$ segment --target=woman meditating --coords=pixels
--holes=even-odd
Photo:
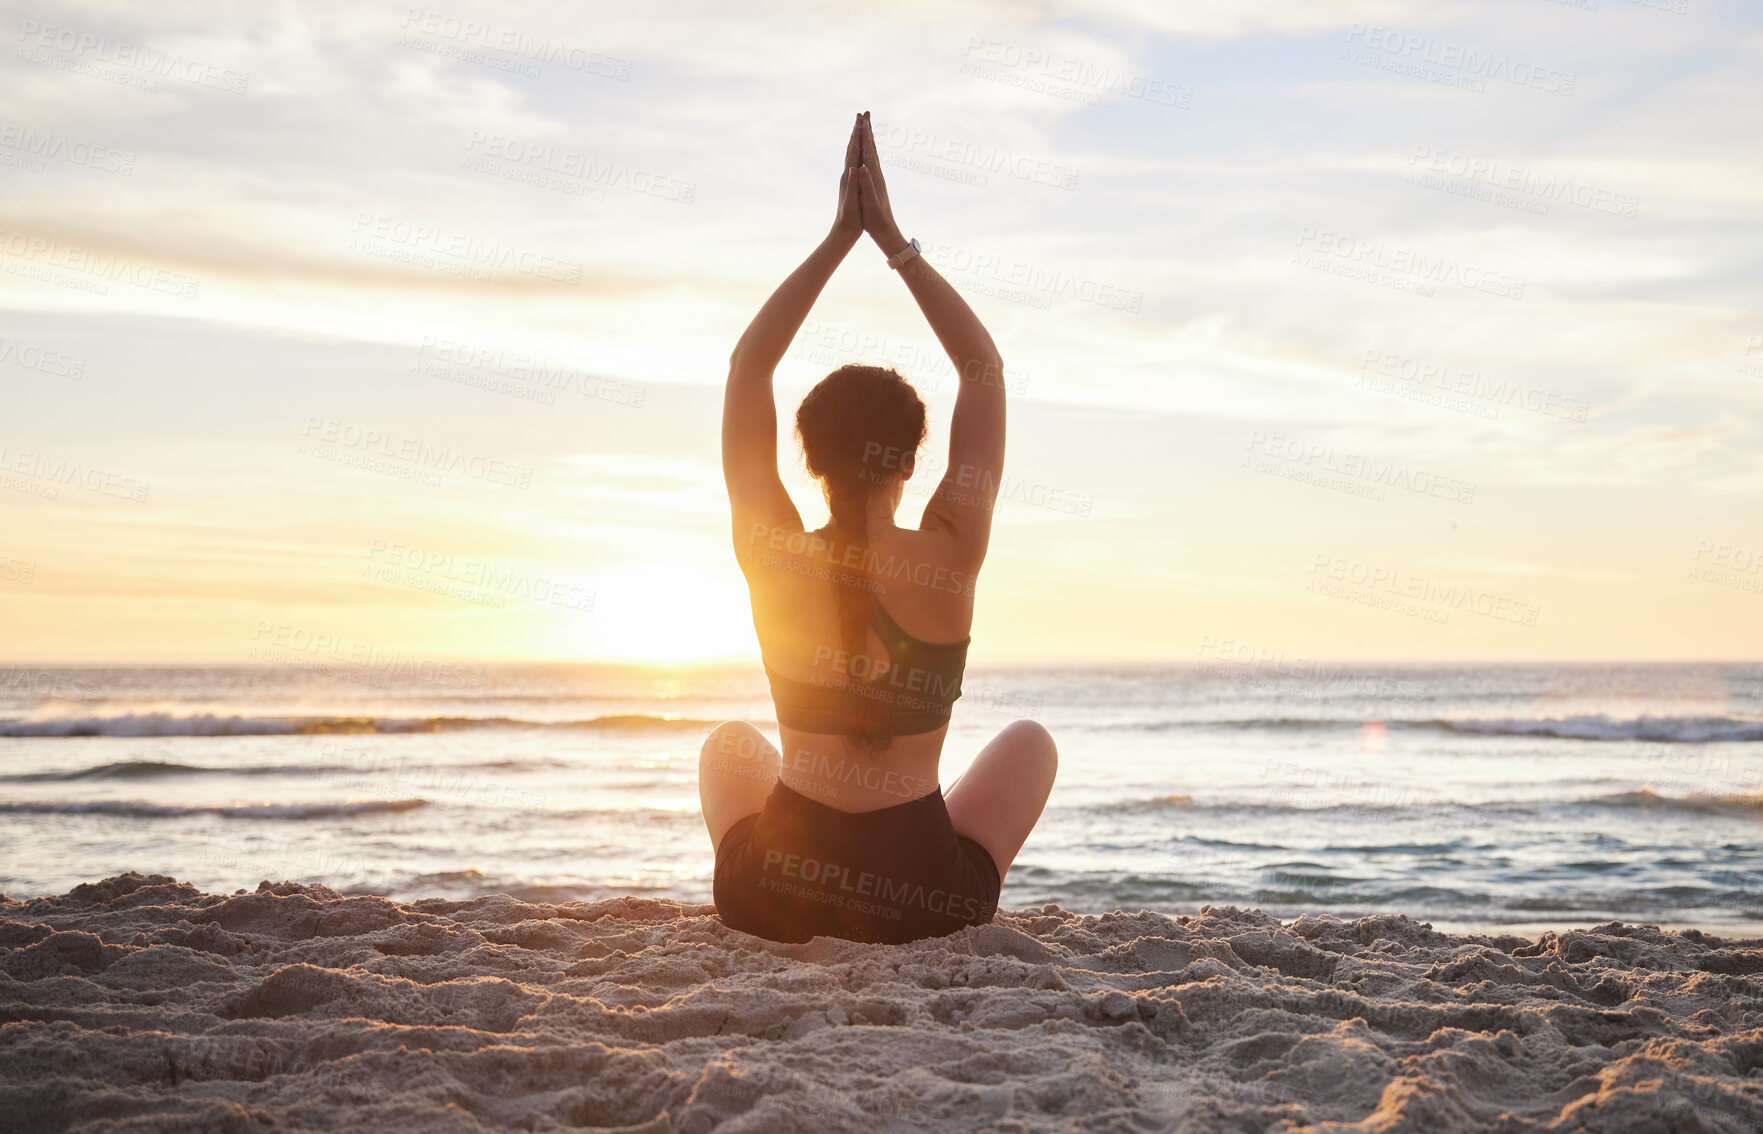
[[[1031,721],[1014,721],[986,746],[944,796],[937,771],[953,703],[960,695],[973,615],[975,578],[985,557],[1005,449],[1005,391],[1000,354],[977,316],[895,225],[867,113],[859,115],[849,142],[833,229],[763,305],[731,355],[722,426],[723,465],[732,511],[734,546],[750,591],[754,622],[775,705],[782,753],[748,722],[726,722],[710,734],[699,760],[702,809],[716,856],[714,899],[729,926],[783,942],[828,935],[873,942],[898,942],[947,933],[992,919],[1004,876],[1044,807],[1056,773],[1056,748],[1046,729]],[[807,532],[778,472],[773,372],[829,278],[866,231],[902,278],[960,376],[945,474],[913,530],[894,520],[926,431],[926,407],[907,381],[891,369],[850,364],[832,372],[809,392],[796,412],[796,433],[831,514],[826,526]]]

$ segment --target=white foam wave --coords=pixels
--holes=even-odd
[[[225,818],[296,820],[346,817],[379,812],[402,812],[426,806],[429,801],[421,798],[327,803],[287,804],[270,803],[203,806],[182,806],[129,800],[65,801],[25,801],[0,803],[0,813],[21,814],[87,814],[147,818],[172,818],[199,815],[213,815]]]

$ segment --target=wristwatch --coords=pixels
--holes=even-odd
[[[921,248],[920,242],[916,238],[912,238],[906,248],[888,258],[887,263],[889,268],[897,270],[901,268],[907,263],[920,254]]]

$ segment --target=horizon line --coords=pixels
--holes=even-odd
[[[1286,663],[1392,666],[1535,666],[1763,665],[1763,657],[1740,658],[1698,657],[1666,658],[1506,658],[1488,659],[1331,657],[1281,653],[1268,657],[1241,658],[1192,656],[1157,658],[1140,657],[1063,659],[1045,658],[1020,658],[976,662],[980,668],[1092,668],[1129,666],[1158,667],[1233,665],[1245,668]],[[389,651],[380,657],[402,660],[410,664],[473,666],[613,666],[626,668],[668,670],[760,666],[760,658],[728,657],[669,662],[646,659],[597,658],[412,656],[402,651]],[[141,660],[29,661],[0,659],[0,669],[35,668],[185,668],[282,669],[319,671],[387,668],[370,661],[333,660],[328,662],[241,660]]]

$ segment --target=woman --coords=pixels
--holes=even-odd
[[[736,551],[750,590],[754,620],[776,708],[783,754],[747,722],[723,723],[707,739],[699,760],[702,811],[716,852],[715,902],[725,924],[772,939],[803,942],[816,935],[898,943],[990,921],[1004,876],[1044,807],[1056,772],[1056,748],[1046,730],[1029,720],[1012,723],[986,747],[944,797],[937,766],[966,659],[977,572],[985,556],[1004,454],[1005,395],[1000,354],[976,315],[895,225],[867,113],[859,115],[849,142],[832,231],[763,306],[732,353],[721,437]],[[893,520],[925,433],[925,405],[900,375],[880,367],[842,366],[814,387],[797,411],[796,428],[810,472],[819,479],[832,517],[826,527],[807,533],[779,475],[772,373],[834,270],[866,231],[899,272],[962,379],[953,413],[947,471],[914,531]]]

